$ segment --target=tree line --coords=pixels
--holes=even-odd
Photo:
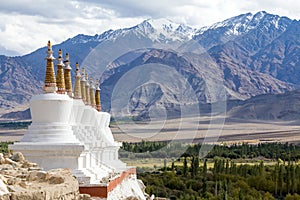
[[[291,161],[289,162],[278,161],[275,165],[267,165],[262,161],[258,164],[253,165],[247,164],[238,164],[233,160],[220,158],[200,160],[196,155],[191,157],[183,157],[180,159],[183,164],[177,165],[173,163],[170,167],[166,167],[154,172],[147,172],[138,174],[138,178],[142,179],[146,186],[146,192],[162,197],[166,197],[172,199],[181,199],[192,200],[196,199],[235,200],[254,199],[258,200],[277,199],[287,200],[292,199],[300,199],[300,166],[296,163]]]
[[[133,155],[137,158],[162,158],[183,157],[198,156],[202,157],[199,153],[208,158],[220,157],[225,158],[233,159],[246,158],[251,158],[262,157],[270,159],[295,160],[300,160],[300,147],[299,145],[284,143],[263,143],[255,145],[252,145],[244,143],[240,145],[235,144],[230,146],[224,145],[200,144],[187,144],[176,142],[170,142],[160,141],[156,142],[146,141],[141,141],[143,142],[135,143],[123,142],[120,153],[120,157],[129,157]],[[200,152],[201,147],[203,149],[211,149],[207,152]]]
[[[196,200],[200,199],[225,200],[260,200],[277,199],[281,200],[300,199],[300,166],[297,164],[300,157],[300,146],[286,143],[265,143],[254,145],[245,144],[225,146],[227,145],[191,144],[143,141],[139,143],[123,143],[122,152],[122,157],[133,155],[137,158],[168,158],[172,157],[178,160],[169,166],[164,159],[164,168],[149,172],[142,172],[138,173],[138,178],[142,179],[146,186],[146,191],[150,194],[155,194],[156,196],[165,197],[172,199],[187,199]],[[200,148],[211,150],[201,155]],[[247,164],[246,162],[254,159],[260,161]],[[205,155],[205,160],[200,158]],[[178,157],[172,156],[180,154]]]

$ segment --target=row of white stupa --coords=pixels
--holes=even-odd
[[[65,64],[65,66],[62,60],[62,52],[59,51],[56,76],[54,71],[53,54],[51,43],[48,42],[46,75],[44,89],[44,94],[33,96],[30,102],[30,109],[32,118],[32,122],[21,141],[10,146],[10,149],[22,152],[28,160],[37,163],[46,170],[57,168],[70,168],[72,172],[78,179],[81,185],[90,184],[98,184],[113,174],[127,170],[126,164],[120,161],[118,157],[118,153],[121,143],[115,142],[111,131],[109,127],[110,119],[110,114],[105,112],[100,112],[100,90],[98,85],[96,89],[93,86],[89,87],[86,83],[85,76],[80,75],[78,64],[76,66],[76,74],[74,86],[74,91],[72,90],[70,61],[67,54]]]

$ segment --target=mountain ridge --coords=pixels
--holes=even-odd
[[[203,27],[198,29],[164,19],[153,20],[149,19],[129,28],[113,30],[108,30],[102,33],[91,36],[80,34],[52,47],[55,53],[60,49],[70,54],[71,64],[74,72],[74,63],[78,61],[85,68],[91,76],[98,77],[103,74],[106,80],[112,78],[111,83],[116,83],[112,69],[118,70],[127,65],[134,69],[149,63],[145,61],[139,61],[137,66],[129,63],[139,58],[145,52],[150,59],[158,61],[151,63],[163,64],[175,69],[190,81],[197,94],[205,91],[205,83],[212,82],[214,77],[223,84],[227,95],[231,99],[237,99],[244,100],[257,95],[271,93],[275,94],[293,90],[300,85],[300,71],[298,67],[300,63],[297,52],[300,51],[299,21],[267,13],[263,11],[254,14],[250,13],[243,14],[219,22],[207,27]],[[0,56],[0,65],[1,97],[0,101],[2,114],[19,106],[27,103],[33,94],[41,93],[45,70],[45,46],[27,55],[15,57]],[[150,84],[133,91],[134,97],[131,103],[133,108],[137,108],[134,103],[139,104],[139,98],[151,100],[164,99],[163,105],[180,104],[180,100],[172,99],[172,89],[164,89],[157,85]],[[109,95],[113,92],[114,86],[109,86],[102,96],[102,102],[110,102]],[[163,55],[170,55],[159,59],[148,52],[156,53],[156,56]],[[157,98],[153,96],[142,96],[147,94],[165,96],[165,98]],[[197,65],[199,69],[194,74],[186,72],[191,71]],[[21,96],[12,98],[15,91]],[[203,95],[204,103],[211,103]],[[180,71],[175,67],[176,65],[181,66]],[[11,70],[6,71],[9,65]],[[188,62],[182,60],[183,56]],[[176,64],[174,60],[181,63]],[[175,50],[175,54],[170,53]],[[9,71],[11,75],[7,77]]]

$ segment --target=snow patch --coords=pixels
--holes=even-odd
[[[130,34],[134,34],[136,37],[141,39],[143,37],[148,38],[155,42],[166,44],[172,42],[184,42],[189,40],[198,35],[204,34],[206,31],[220,29],[222,34],[237,36],[241,35],[250,31],[261,25],[263,29],[266,26],[274,26],[274,28],[283,30],[287,27],[285,27],[278,22],[283,18],[276,15],[272,15],[265,12],[266,11],[262,11],[254,14],[250,13],[243,14],[235,17],[230,18],[221,22],[218,22],[210,26],[206,26],[199,29],[193,28],[184,24],[176,23],[167,19],[162,18],[158,19],[148,19],[137,25],[132,27],[114,30],[109,30],[99,35],[92,36],[82,35],[78,35],[70,40],[74,43],[86,43],[92,41],[101,42],[107,40],[115,41],[120,37],[128,36],[126,35]]]

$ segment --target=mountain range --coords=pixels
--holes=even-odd
[[[180,114],[181,105],[203,105],[221,101],[232,100],[249,101],[252,97],[274,95],[296,90],[300,84],[300,21],[267,13],[263,11],[254,14],[248,13],[233,17],[206,27],[198,28],[193,28],[186,25],[175,23],[166,19],[148,19],[137,25],[129,28],[114,30],[109,30],[101,34],[92,36],[80,34],[52,47],[57,57],[58,48],[70,54],[71,65],[74,73],[75,63],[79,62],[81,66],[85,68],[91,77],[100,78],[102,107],[105,111],[109,111],[117,115],[132,115],[147,118],[151,114],[151,110],[166,110],[166,115],[175,115]],[[27,55],[15,57],[0,56],[0,115],[8,112],[22,110],[28,103],[32,95],[42,93],[45,70],[45,56],[46,46]],[[239,112],[235,110],[234,115]]]

